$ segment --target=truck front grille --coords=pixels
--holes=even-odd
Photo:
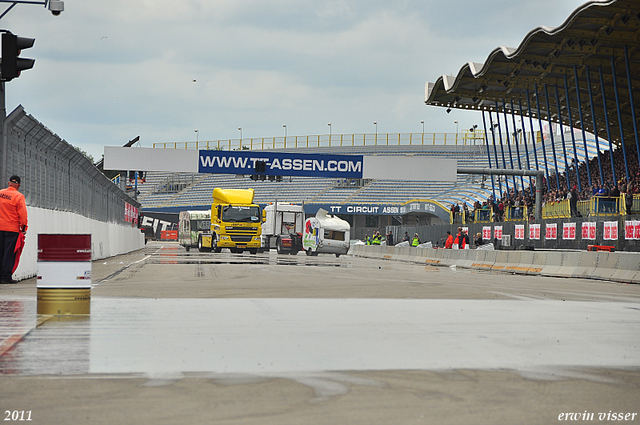
[[[230,235],[232,241],[235,242],[249,242],[251,241],[253,236],[251,235]]]

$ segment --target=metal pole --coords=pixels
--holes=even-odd
[[[502,130],[500,126],[499,117],[499,109],[497,101],[495,102],[496,114],[496,118],[498,126],[496,127],[499,129],[498,134],[501,151],[502,162],[503,168],[507,169],[506,168],[506,160],[504,152],[504,146],[502,138]]]
[[[499,131],[498,133],[501,151],[502,161],[504,170],[505,168],[506,170],[506,161],[504,151],[504,147],[502,137],[502,131]],[[500,129],[499,116],[499,110],[497,101],[495,102],[496,114],[496,118],[498,125],[498,129]],[[508,181],[505,177],[505,184],[507,193],[509,192],[509,188]],[[500,195],[502,198],[502,189]]]
[[[519,110],[521,119],[522,127],[521,131],[522,131],[526,158],[527,162],[527,169],[531,169],[530,159],[527,144],[526,133],[525,129],[524,116],[522,110],[522,101],[523,100],[519,99]],[[530,185],[529,188],[531,192],[533,184],[531,177],[529,177],[529,181]],[[529,108],[529,115],[531,115],[531,112]],[[534,153],[535,151],[535,145],[534,147]],[[528,90],[527,95],[528,97]]]
[[[618,94],[616,73],[615,62],[613,55],[611,58],[612,70],[612,77],[614,89],[617,110],[620,132],[620,142],[622,147],[624,159],[625,169],[627,181],[630,181],[626,151],[624,136],[622,119]],[[614,166],[613,163],[613,159],[612,148],[611,151],[612,171]],[[614,184],[617,184],[617,180],[615,178],[615,170],[614,173]],[[610,146],[612,146],[612,141],[609,135],[610,141]]]
[[[585,125],[582,111],[582,107],[580,93],[579,81],[578,76],[577,67],[578,66],[574,65],[574,76],[576,88],[576,94],[579,114],[581,131],[582,132],[584,151],[585,149],[585,162],[587,170],[588,182],[589,186],[592,186],[588,153],[586,142],[586,135],[584,127]]]
[[[527,104],[529,115],[529,120],[531,132],[532,139],[532,144],[534,153],[535,165],[536,170],[539,170],[539,164],[537,154],[537,149],[535,145],[536,141],[535,133],[533,123],[533,116],[530,99],[529,92],[528,88],[527,90],[526,88]]]
[[[507,114],[506,107],[506,102],[504,98],[503,98],[502,102],[503,106],[503,110],[505,125],[505,129],[506,141],[509,153],[510,159],[511,169],[514,169],[513,159],[512,154],[512,150],[510,144],[509,131]],[[516,191],[517,191],[517,186],[516,181],[514,178],[513,184]]]
[[[561,138],[563,150],[563,154],[565,163],[565,174],[567,186],[567,190],[570,191],[571,187],[569,177],[569,166],[567,156],[565,140],[564,135],[564,131],[562,121],[561,111],[558,88],[556,84],[555,89],[556,102],[558,113],[558,118],[560,129]]]
[[[12,8],[16,6],[17,3],[14,3],[8,7],[0,16],[0,19],[2,19]]]
[[[458,174],[503,175],[528,176],[536,176],[536,195],[535,200],[536,220],[541,220],[542,216],[542,193],[543,189],[542,180],[544,176],[544,172],[539,170],[534,171],[530,170],[495,169],[483,168],[474,168],[460,167],[456,169]]]
[[[628,83],[629,91],[629,95],[632,118],[633,125],[636,144],[637,154],[639,163],[640,165],[640,143],[637,125],[636,120],[634,102],[633,93],[632,82],[629,65],[628,54],[628,50],[626,44],[624,48],[625,56],[625,64]]]
[[[511,99],[511,114],[513,123],[514,133],[515,144],[517,153],[517,159],[518,161],[519,169],[522,169],[522,165],[520,155],[518,144],[518,139],[516,122],[515,117],[513,99]],[[521,175],[521,188],[523,192],[525,187],[523,178]],[[512,168],[514,168],[513,165]]]
[[[581,182],[579,172],[579,161],[577,155],[577,151],[574,132],[573,129],[573,123],[570,104],[569,95],[568,82],[566,74],[564,76],[565,96],[567,105],[569,124],[571,130],[572,146],[573,144],[575,166],[575,170],[577,181],[578,189],[580,193],[582,190],[581,186]]]
[[[605,118],[605,125],[607,133],[607,137],[609,142],[609,155],[610,157],[613,180],[615,182],[617,181],[616,177],[614,160],[613,155],[613,144],[611,136],[610,126],[607,107],[606,102],[606,96],[602,71],[602,67],[600,65],[599,70],[600,83],[602,92],[603,106],[603,110]],[[614,89],[615,87],[615,68],[613,73],[614,83]],[[616,104],[618,100],[617,97],[617,89],[616,92]],[[625,164],[626,162],[626,154],[625,156]],[[618,112],[619,114],[619,107]]]
[[[540,106],[538,90],[537,83],[534,83],[534,87],[536,96],[537,115],[539,125],[539,129],[541,137],[541,142],[543,154],[543,158],[545,167],[545,171],[547,183],[547,190],[550,190],[550,183],[547,158],[545,145],[544,134],[542,130],[542,122]]]
[[[494,129],[491,112],[490,109],[488,112],[490,121],[492,136],[494,154],[496,167],[498,167],[498,158],[496,145],[495,134],[495,127]],[[500,195],[502,192],[502,187],[500,179],[498,181],[499,191]],[[494,201],[495,199],[495,193],[494,195]]]
[[[486,111],[482,110],[482,115],[483,123],[485,134],[485,144],[487,148],[488,162],[489,168],[491,168],[491,160],[489,147],[488,140],[488,135],[485,116],[485,112]],[[493,174],[492,176],[491,174],[492,192],[494,198],[495,200],[495,190]]]
[[[0,184],[4,185],[8,182],[7,163],[8,138],[5,131],[6,110],[5,93],[5,82],[0,82],[0,123],[1,145],[0,174]]]
[[[548,92],[547,84],[545,83],[544,85],[545,99],[547,115],[547,120],[549,124],[550,137],[553,157],[556,179],[556,186],[557,190],[560,190],[559,181],[559,177],[557,161],[555,148],[555,144],[553,134],[550,106]]]
[[[599,144],[595,112],[591,82],[590,74],[590,70],[588,66],[586,66],[586,70],[588,90],[591,109],[591,113],[592,117],[594,134],[597,152],[596,155],[598,163],[600,175],[600,184],[604,184],[604,179],[601,161]]]

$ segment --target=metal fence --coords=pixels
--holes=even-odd
[[[128,196],[114,184],[83,155],[72,146],[24,111],[23,106],[18,106],[5,120],[3,141],[0,145],[0,176],[3,186],[13,174],[19,175],[22,180],[20,191],[25,195],[27,205],[47,209],[72,212],[98,221],[119,223],[131,221],[130,207],[140,208],[140,204]]]

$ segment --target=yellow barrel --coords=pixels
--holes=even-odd
[[[41,288],[37,290],[37,314],[48,315],[90,315],[90,289],[43,289]]]

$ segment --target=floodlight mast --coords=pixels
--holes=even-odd
[[[45,0],[41,1],[29,0],[0,0],[0,3],[12,3],[0,16],[0,20],[14,7],[18,4],[33,4],[42,5],[46,8],[48,8],[54,16],[60,15],[62,11],[64,11],[64,0]]]

